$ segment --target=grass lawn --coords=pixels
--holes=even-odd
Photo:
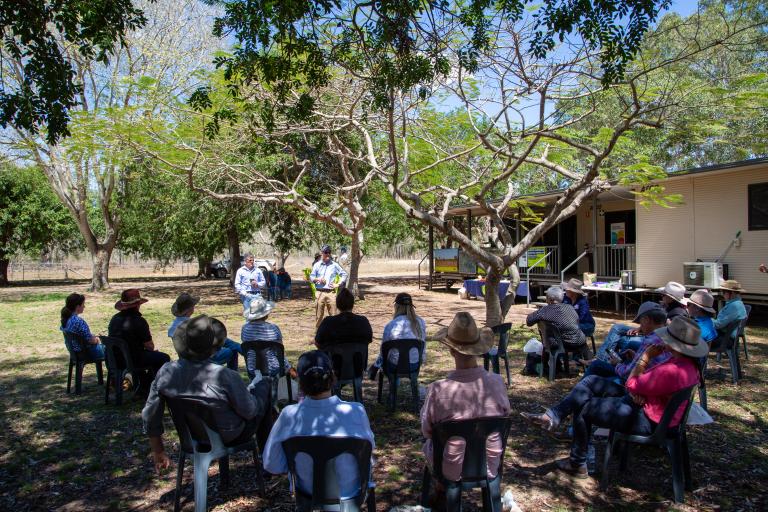
[[[59,311],[67,294],[81,287],[45,287],[0,289],[0,323],[4,334],[0,352],[0,510],[172,510],[175,470],[158,477],[153,473],[147,440],[141,431],[141,402],[105,406],[103,388],[97,386],[93,365],[85,368],[82,395],[66,394],[67,355],[58,326]],[[505,459],[504,488],[510,488],[522,510],[768,510],[768,385],[768,328],[751,326],[747,331],[751,360],[742,362],[747,376],[735,387],[728,377],[708,381],[709,405],[715,424],[689,428],[694,491],[686,494],[686,506],[672,505],[671,470],[661,450],[633,450],[628,473],[620,476],[614,464],[611,488],[600,490],[595,479],[577,482],[555,471],[553,461],[567,454],[567,444],[559,444],[526,423],[517,413],[554,402],[577,381],[562,377],[553,383],[519,374],[525,360],[521,348],[532,332],[517,329],[511,350],[512,381],[508,390],[514,415]],[[375,385],[365,381],[365,404],[377,439],[375,477],[379,510],[419,502],[422,465],[419,415],[411,411],[407,382],[401,388],[401,408],[394,415],[375,402]],[[239,304],[223,282],[188,281],[136,283],[150,300],[141,308],[151,327],[157,348],[177,358],[165,332],[171,320],[170,307],[178,292],[187,290],[204,297],[197,310],[221,318],[237,341],[242,323]],[[377,338],[391,316],[394,293],[405,290],[413,293],[418,312],[426,319],[430,337],[447,326],[456,310],[470,310],[477,319],[483,318],[484,305],[478,301],[459,301],[454,294],[418,291],[414,282],[387,278],[365,279],[366,300],[358,303],[355,311],[369,316]],[[217,467],[212,467],[208,503],[211,510],[287,510],[293,507],[284,478],[272,481],[266,501],[255,496],[254,470],[245,454],[232,459],[232,484],[226,492],[218,489]],[[293,300],[281,302],[269,318],[283,329],[287,357],[293,362],[310,347],[314,330],[314,307],[301,286]],[[88,295],[84,316],[95,333],[105,331],[121,286],[112,292]],[[426,384],[445,375],[453,362],[439,343],[431,340],[420,383]],[[170,419],[166,414],[166,448],[175,460],[177,438]],[[190,465],[185,477],[185,510],[192,510],[192,473]],[[597,338],[601,340],[614,320],[610,315],[599,319]],[[512,309],[511,321],[518,326],[526,312],[523,304]],[[479,492],[471,497],[466,509],[478,508]],[[717,370],[718,364],[711,358],[709,368]]]

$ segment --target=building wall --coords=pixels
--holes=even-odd
[[[741,245],[732,249],[723,261],[728,264],[731,278],[739,280],[749,293],[768,294],[768,276],[758,273],[757,268],[762,261],[768,263],[768,230],[748,231],[748,215],[747,184],[768,181],[768,166],[747,169],[689,176],[664,183],[667,193],[681,193],[685,204],[674,208],[665,208],[653,205],[647,209],[637,205],[637,236],[638,242],[637,265],[637,281],[640,286],[661,286],[669,280],[683,282],[682,262],[699,260],[713,260],[720,256],[737,232],[741,230]]]
[[[583,250],[584,244],[593,244],[593,217],[594,213],[592,209],[593,204],[591,200],[581,206],[577,212],[577,241],[578,255]],[[598,209],[602,208],[604,212],[631,210],[635,210],[635,204],[633,201],[620,199],[612,200],[606,200],[598,199]],[[597,214],[597,244],[605,244],[605,217]],[[577,264],[578,272],[580,275],[588,271],[588,262],[586,257]]]

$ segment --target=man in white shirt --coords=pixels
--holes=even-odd
[[[234,287],[245,310],[249,310],[250,302],[254,296],[261,294],[261,289],[266,286],[266,281],[261,271],[254,264],[254,256],[250,253],[245,255],[244,262],[244,266],[238,269],[234,281]]]
[[[339,264],[332,260],[331,255],[331,250],[328,245],[324,245],[321,250],[322,258],[314,264],[310,276],[310,281],[315,284],[316,290],[316,329],[320,324],[327,313],[330,316],[336,314],[335,307],[335,299],[333,292],[338,288],[345,284],[347,277],[347,273]]]
[[[281,442],[294,437],[302,436],[349,437],[370,440],[372,451],[375,447],[374,438],[365,409],[362,404],[355,402],[346,402],[331,393],[335,381],[330,358],[324,351],[314,350],[301,355],[297,365],[300,390],[307,396],[300,403],[290,405],[284,408],[272,429],[264,450],[264,467],[267,472],[274,474],[283,474],[288,472],[288,461]],[[341,499],[353,498],[359,494],[360,485],[356,458],[350,454],[343,454],[336,458],[336,469]],[[296,478],[299,489],[306,494],[312,494],[313,469],[312,460],[307,454],[299,453],[295,459]]]

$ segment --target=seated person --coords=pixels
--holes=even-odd
[[[395,297],[393,319],[385,325],[382,337],[382,344],[387,341],[405,339],[417,339],[423,341],[422,365],[426,357],[426,322],[415,313],[412,297],[407,293],[400,293]],[[409,354],[409,359],[411,370],[415,370],[419,363],[419,353],[414,347]],[[395,349],[388,352],[389,367],[396,368],[399,360],[399,351]],[[382,355],[380,354],[369,372],[369,377],[373,380],[377,371],[382,365]]]
[[[716,313],[713,307],[714,303],[714,298],[705,288],[694,291],[691,297],[685,300],[686,306],[690,317],[697,322],[701,331],[701,336],[704,341],[709,343],[717,337],[717,333],[713,319]]]
[[[330,359],[325,352],[314,350],[301,355],[297,363],[299,386],[305,397],[299,404],[291,404],[284,408],[271,431],[264,450],[264,469],[273,474],[284,474],[288,472],[287,458],[282,446],[282,442],[293,437],[303,436],[351,437],[369,440],[374,449],[374,438],[365,409],[361,403],[342,401],[339,397],[332,394],[335,379]],[[342,499],[352,498],[358,495],[360,485],[356,458],[350,454],[343,454],[335,459],[335,463],[339,486]],[[308,494],[312,494],[313,468],[311,458],[307,455],[299,453],[296,458],[297,485],[301,491]]]
[[[265,277],[260,269],[255,266],[255,259],[253,254],[247,253],[244,258],[244,265],[237,270],[234,280],[234,288],[245,310],[247,310],[253,297],[261,294],[262,290],[266,285]]]
[[[656,289],[657,292],[662,294],[661,304],[666,310],[668,322],[672,322],[670,321],[678,315],[689,316],[685,305],[685,295],[686,289],[684,285],[670,280],[664,287]]]
[[[643,335],[639,330],[624,324],[614,324],[611,328],[603,343],[596,354],[596,358],[605,361],[610,361],[609,352],[614,351],[619,353],[627,349],[631,349],[636,351],[642,342]],[[665,287],[657,289],[656,291],[664,294],[660,302],[667,316],[667,322],[671,321],[670,315],[675,316],[682,315],[687,316],[687,312],[684,305],[684,299],[685,287],[679,283],[673,282],[668,282]]]
[[[455,316],[441,342],[448,347],[455,364],[455,370],[450,372],[445,379],[436,381],[429,385],[421,412],[421,429],[426,440],[423,449],[427,463],[432,466],[433,454],[432,433],[434,425],[444,421],[491,417],[505,417],[510,413],[510,407],[506,385],[500,375],[485,371],[482,365],[478,366],[476,358],[488,352],[495,340],[490,328],[479,329],[471,315],[466,312],[459,312]],[[450,439],[445,445],[442,471],[447,479],[457,481],[461,476],[465,443],[463,439]],[[489,478],[496,477],[502,452],[501,440],[497,434],[488,438],[486,446]],[[442,503],[444,490],[433,480],[433,488],[436,492],[435,504]]]
[[[149,437],[155,467],[158,472],[169,467],[170,461],[164,450],[162,439],[163,427],[163,416],[166,398],[194,398],[210,404],[219,431],[225,444],[234,445],[246,442],[258,431],[264,442],[268,430],[261,428],[262,420],[269,409],[269,397],[270,387],[268,381],[264,380],[247,387],[238,373],[212,362],[211,358],[221,347],[227,335],[225,326],[218,320],[202,315],[181,323],[174,333],[173,342],[180,359],[163,366],[152,383],[148,399],[142,413],[145,432]]]
[[[574,278],[562,284],[565,294],[562,304],[571,304],[577,313],[579,320],[579,327],[587,337],[594,334],[596,323],[590,312],[589,303],[587,299],[587,293],[582,290],[583,284],[580,280]]]
[[[277,282],[278,292],[280,299],[290,299],[292,295],[292,283],[291,276],[287,273],[285,269],[281,267],[277,273]]]
[[[318,328],[315,337],[315,346],[322,351],[332,344],[353,343],[365,343],[370,344],[372,340],[372,329],[370,323],[366,317],[352,313],[355,300],[354,295],[345,287],[339,291],[335,299],[336,307],[339,313],[335,315],[325,317]]]
[[[127,289],[122,292],[120,300],[115,303],[115,308],[119,311],[111,319],[108,328],[109,336],[121,338],[127,343],[131,356],[135,365],[150,368],[150,380],[163,365],[170,361],[170,356],[155,349],[148,323],[140,313],[140,306],[148,301],[140,296],[140,289]],[[149,381],[140,378],[143,389],[148,390]]]
[[[714,325],[717,330],[721,331],[727,326],[738,320],[738,322],[746,318],[746,310],[739,293],[746,291],[741,286],[739,282],[735,280],[726,280],[721,283],[720,289],[725,300],[725,304],[718,314],[714,321]],[[733,331],[730,335],[736,335]]]
[[[267,294],[267,300],[277,301],[277,274],[273,271],[266,268],[262,266],[263,267],[259,267],[265,277],[265,286]]]
[[[573,438],[569,457],[558,461],[557,468],[585,479],[588,474],[586,465],[587,453],[593,426],[610,428],[620,432],[641,435],[650,435],[661,418],[670,399],[677,391],[694,385],[701,381],[698,359],[707,355],[708,345],[702,340],[697,322],[679,314],[668,326],[659,329],[655,332],[663,344],[652,346],[645,351],[629,375],[625,388],[594,375],[584,379],[559,403],[542,414],[523,413],[524,417],[549,430],[554,429],[568,414],[573,413]],[[673,417],[670,426],[674,427],[680,424],[687,403],[683,403]],[[654,364],[653,360],[663,353],[669,354],[664,363]]]
[[[666,325],[666,312],[659,303],[649,301],[642,304],[634,321],[640,325],[638,332],[643,336],[640,344],[636,350],[626,349],[619,354],[614,351],[608,354],[608,361],[596,358],[592,361],[584,361],[587,365],[585,376],[594,374],[613,379],[620,382],[627,378],[635,360],[648,346],[662,343],[655,333],[656,330]]]
[[[531,326],[541,321],[549,322],[558,329],[565,347],[569,351],[573,351],[581,347],[586,348],[586,338],[584,333],[579,327],[579,318],[574,308],[570,305],[563,304],[564,292],[562,288],[558,286],[551,286],[546,292],[546,299],[547,305],[536,311],[528,315],[526,319],[526,325]]]
[[[184,292],[179,295],[174,303],[171,307],[171,311],[175,318],[169,327],[167,332],[168,336],[172,338],[177,327],[182,323],[190,318],[194,313],[196,304],[200,301],[200,297],[195,297],[186,292]],[[212,361],[217,364],[226,364],[229,369],[238,370],[238,354],[240,351],[240,344],[228,338],[226,338],[222,347],[212,356]]]
[[[63,332],[73,334],[80,340],[85,343],[85,347],[80,347],[80,350],[86,349],[91,359],[95,361],[103,361],[105,358],[105,350],[98,337],[92,334],[87,323],[80,315],[83,313],[85,305],[85,296],[77,293],[71,293],[65,300],[65,305],[61,311],[61,323],[60,328]],[[72,350],[79,351],[74,346]]]
[[[269,341],[283,343],[282,334],[278,326],[267,321],[270,312],[275,306],[275,302],[267,301],[261,295],[253,297],[248,308],[243,315],[246,321],[241,330],[241,343],[250,341],[259,342]],[[269,377],[276,377],[280,372],[279,361],[276,355],[270,350],[267,354],[267,363],[269,370]],[[255,355],[251,350],[251,354],[245,354],[246,360],[246,366],[249,377],[253,378],[256,363]],[[295,378],[295,374],[286,356],[284,363],[285,370],[291,372],[291,376]]]

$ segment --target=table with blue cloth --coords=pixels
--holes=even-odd
[[[469,296],[476,297],[484,297],[483,291],[485,284],[485,280],[471,279],[469,280],[465,280],[463,285]],[[516,291],[516,296],[527,297],[528,295],[528,285],[527,281],[521,281]],[[499,284],[498,289],[499,296],[503,299],[507,294],[508,289],[510,285],[510,282],[506,280],[502,280]]]

